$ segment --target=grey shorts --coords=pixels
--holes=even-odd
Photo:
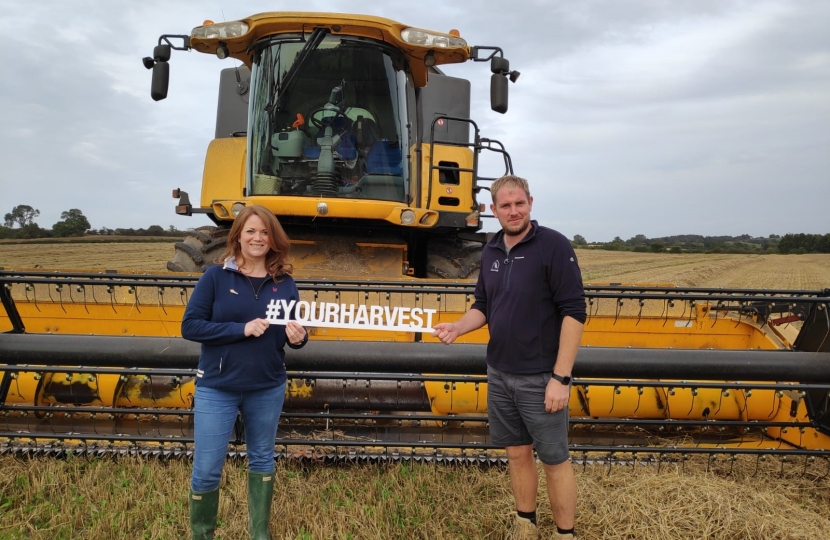
[[[505,373],[488,366],[488,414],[491,439],[494,444],[504,447],[511,446],[534,445],[539,461],[548,465],[556,465],[569,460],[568,439],[568,429],[569,413],[568,408],[552,413],[545,411],[544,399],[546,386],[551,378],[551,373],[542,373],[529,375]]]

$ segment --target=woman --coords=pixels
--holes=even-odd
[[[195,404],[195,444],[190,502],[190,519],[193,539],[213,538],[219,499],[219,483],[237,413],[242,412],[248,460],[249,527],[252,539],[270,539],[269,520],[274,481],[274,457],[277,426],[283,404],[287,378],[284,362],[284,345],[298,349],[307,343],[308,335],[301,325],[293,321],[284,325],[270,325],[266,317],[267,306],[272,302],[300,300],[296,284],[290,275],[293,269],[288,260],[289,240],[276,218],[267,208],[254,205],[242,210],[232,225],[225,250],[219,264],[208,268],[197,284],[187,307],[182,324],[182,337],[202,344],[196,379]]]

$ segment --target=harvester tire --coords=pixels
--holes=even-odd
[[[427,278],[452,279],[477,279],[479,274],[483,244],[476,242],[464,240],[457,238],[442,238],[429,240],[427,259]]]
[[[196,272],[203,273],[223,252],[225,248],[229,229],[212,226],[204,226],[191,231],[185,232],[184,241],[176,243],[173,259],[167,263],[167,269],[176,272]]]

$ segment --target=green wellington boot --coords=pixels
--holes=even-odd
[[[275,473],[273,472],[268,473],[248,472],[248,479],[249,532],[252,540],[271,540],[270,530],[269,526]]]
[[[193,540],[212,540],[214,537],[219,500],[219,488],[204,492],[196,492],[191,490],[189,499],[190,515],[190,521]]]

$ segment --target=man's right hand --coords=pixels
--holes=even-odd
[[[437,338],[445,344],[448,345],[454,342],[459,335],[459,331],[454,323],[439,323],[434,326],[434,330],[431,335]]]

